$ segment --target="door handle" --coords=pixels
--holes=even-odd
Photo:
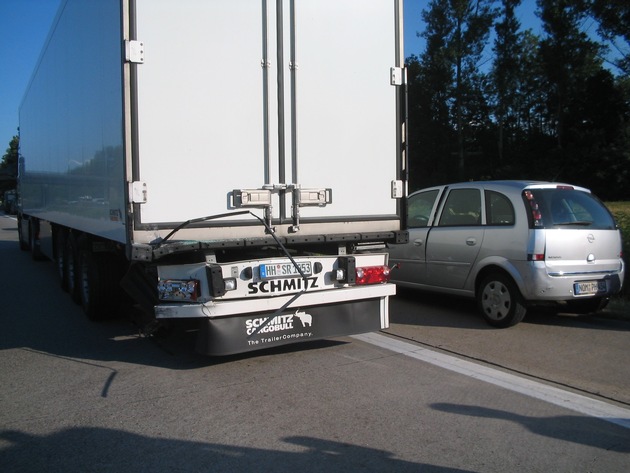
[[[468,237],[470,238],[467,238],[466,243],[468,246],[475,246],[477,241],[476,238],[472,237]]]
[[[413,244],[416,246],[422,246],[423,244],[423,240],[421,239],[418,239],[414,240]]]

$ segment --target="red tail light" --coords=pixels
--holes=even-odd
[[[524,191],[524,196],[529,205],[534,227],[539,227],[543,225],[542,220],[542,215],[538,205],[531,191]]]
[[[390,268],[386,266],[373,266],[369,267],[362,267],[356,268],[356,285],[364,285],[384,283],[388,282],[390,278]]]

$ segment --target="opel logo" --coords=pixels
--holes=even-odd
[[[595,239],[594,235],[592,234],[588,234],[587,239],[589,243],[593,243]]]

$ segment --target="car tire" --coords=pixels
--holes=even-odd
[[[477,299],[478,307],[481,312],[484,319],[489,325],[500,328],[505,328],[513,326],[522,321],[527,311],[524,301],[518,289],[512,280],[508,276],[498,273],[491,273],[482,280],[477,292]]]

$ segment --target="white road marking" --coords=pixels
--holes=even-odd
[[[358,340],[441,367],[445,369],[502,387],[506,389],[593,417],[630,429],[630,409],[621,407],[548,385],[529,379],[508,373],[486,366],[420,347],[414,344],[394,339],[378,333],[370,333],[352,336]]]

